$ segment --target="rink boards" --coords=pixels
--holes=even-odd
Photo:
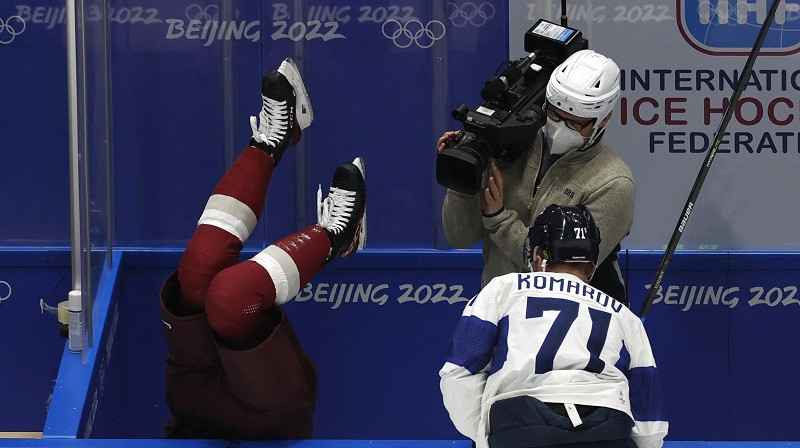
[[[332,263],[285,307],[306,351],[318,363],[320,392],[315,418],[315,439],[423,440],[460,440],[441,404],[437,373],[446,356],[451,334],[465,301],[477,291],[481,260],[477,251],[366,251],[351,258]],[[794,341],[798,340],[796,283],[800,257],[790,253],[678,253],[674,256],[646,324],[661,374],[673,440],[800,440],[792,412],[800,394],[793,385],[798,366]],[[55,252],[2,252],[3,281],[13,286],[14,296],[3,304],[4,324],[0,329],[3,350],[18,368],[0,372],[2,395],[18,405],[0,408],[0,431],[43,431],[43,438],[157,439],[168,416],[163,387],[165,350],[156,297],[163,278],[175,268],[180,251],[115,251],[111,268],[106,268],[100,280],[94,319],[94,346],[83,365],[80,355],[65,351],[53,316],[42,315],[38,308],[39,291],[58,290],[68,269],[68,255]],[[633,308],[637,313],[662,254],[633,252],[623,259]],[[31,262],[28,266],[9,265],[11,259]],[[47,259],[52,266],[34,266]]]

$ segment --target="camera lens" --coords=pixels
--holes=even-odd
[[[480,190],[483,173],[488,166],[489,152],[488,146],[485,142],[477,140],[467,140],[455,147],[442,150],[437,156],[436,173],[437,182],[444,187],[466,194],[475,194]]]

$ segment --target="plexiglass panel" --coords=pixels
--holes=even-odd
[[[478,24],[457,22],[446,2],[371,2],[362,4],[335,2],[222,2],[162,1],[142,9],[130,2],[114,2],[110,18],[116,217],[117,244],[124,246],[182,246],[192,231],[213,186],[250,138],[249,117],[260,112],[260,78],[287,57],[297,60],[311,99],[315,120],[281,162],[270,185],[264,219],[247,244],[258,247],[316,221],[315,202],[318,184],[326,190],[336,166],[357,156],[365,157],[370,200],[376,202],[369,206],[369,248],[415,247],[428,248],[443,246],[437,233],[443,189],[434,182],[435,142],[444,131],[461,127],[449,114],[459,103],[480,104],[479,90],[505,58],[505,8],[500,3]]]

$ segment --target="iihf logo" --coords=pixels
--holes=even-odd
[[[800,0],[676,0],[678,24],[681,34],[690,45],[701,52],[713,55],[749,55],[761,28],[765,21],[773,1],[781,1],[762,47],[760,55],[787,55],[800,51]]]

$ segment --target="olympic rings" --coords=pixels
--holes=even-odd
[[[206,6],[205,8],[197,4],[190,4],[186,9],[185,16],[190,20],[202,20],[200,21],[217,20],[219,17],[219,6],[214,4]]]
[[[0,285],[5,286],[3,287],[7,288],[7,293],[4,295],[0,296],[0,302],[10,298],[11,296],[12,291],[11,286],[8,282],[4,281],[0,281]],[[0,22],[2,22],[2,19],[0,19]]]
[[[479,6],[471,2],[467,2],[460,5],[453,3],[448,3],[449,19],[452,24],[457,27],[462,27],[468,24],[478,27],[483,26],[486,22],[494,17],[496,13],[495,7],[490,2],[482,2]]]
[[[10,16],[7,20],[0,19],[0,44],[8,44],[12,42],[14,38],[24,32],[26,28],[26,23],[22,17],[16,15],[14,16]]]
[[[384,22],[382,26],[382,32],[385,37],[392,40],[397,47],[402,48],[407,48],[413,44],[423,49],[429,48],[438,40],[444,37],[446,30],[445,25],[441,22],[437,20],[432,20],[424,25],[417,19],[411,19],[403,23],[393,19],[389,19]],[[390,33],[386,31],[393,29]]]

